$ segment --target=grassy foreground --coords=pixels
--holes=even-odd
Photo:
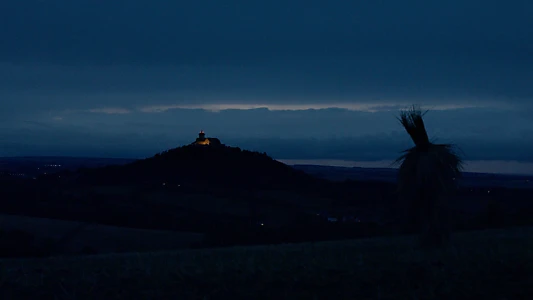
[[[426,251],[413,249],[413,237],[380,238],[361,240],[273,246],[241,247],[206,250],[190,250],[144,254],[123,254],[62,258],[7,260],[0,260],[0,299],[528,299],[533,297],[533,228],[482,231],[456,234],[453,239],[453,246],[446,250]]]

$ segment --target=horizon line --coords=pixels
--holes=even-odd
[[[373,113],[375,112],[394,111],[398,111],[409,108],[412,104],[404,103],[375,104],[363,103],[359,104],[351,103],[321,104],[214,104],[206,104],[202,105],[184,104],[155,105],[145,106],[138,106],[133,108],[119,107],[100,107],[83,110],[65,110],[66,113],[83,112],[109,114],[153,113],[162,113],[178,109],[189,110],[202,110],[210,112],[217,113],[229,110],[257,110],[280,111],[310,111],[334,109],[352,111]],[[435,111],[452,110],[474,108],[486,108],[493,107],[493,105],[470,105],[448,104],[437,104],[427,105],[421,104],[422,107]]]

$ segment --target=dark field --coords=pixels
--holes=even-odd
[[[0,291],[2,299],[242,299],[527,299],[533,292],[533,228],[515,228],[461,233],[455,234],[449,249],[435,251],[414,249],[414,237],[375,238],[349,241],[312,243],[270,246],[241,247],[141,254],[123,254],[41,259],[0,259]]]
[[[512,188],[495,184],[498,178],[464,178],[478,183],[461,185],[455,196],[449,199],[452,228],[455,232],[450,248],[434,251],[414,249],[415,237],[405,235],[409,230],[402,227],[409,216],[404,205],[399,203],[395,182],[375,180],[373,170],[367,170],[367,180],[350,180],[343,170],[304,172],[276,162],[264,154],[233,148],[198,148],[183,147],[169,150],[131,164],[96,169],[76,168],[101,166],[111,162],[73,159],[11,162],[0,178],[0,251],[0,299],[367,299],[525,299],[533,293],[533,264],[532,189],[522,188],[530,183],[527,178],[512,178],[522,186]],[[347,177],[323,179],[333,174]]]
[[[32,235],[37,243],[47,240],[59,240],[63,237],[69,235],[69,231],[75,233],[63,243],[58,251],[63,254],[72,254],[81,253],[85,248],[97,253],[136,252],[141,251],[172,250],[185,248],[189,248],[192,244],[200,242],[204,238],[203,234],[160,230],[150,230],[109,226],[79,222],[10,215],[4,215],[0,214],[0,229],[6,231],[16,230],[25,232]]]

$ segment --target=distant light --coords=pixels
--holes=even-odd
[[[262,226],[264,226],[264,223],[259,224]]]
[[[167,185],[165,184],[167,183],[162,183],[163,186]]]
[[[178,188],[179,187],[182,185],[178,184]]]
[[[490,190],[488,190],[487,193],[490,193]]]

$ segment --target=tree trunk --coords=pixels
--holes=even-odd
[[[421,246],[426,247],[439,247],[446,246],[450,239],[449,215],[448,208],[445,197],[441,196],[437,196],[435,197],[425,197],[425,214],[422,212],[425,216],[421,216],[424,221],[421,234]]]
[[[397,206],[397,212],[403,220],[401,223],[403,228],[402,229],[405,233],[410,234],[416,233],[420,232],[422,226],[422,222],[421,218],[424,214],[422,211],[420,197],[421,197],[420,193],[413,189],[408,190],[404,190],[399,196],[399,203]]]

